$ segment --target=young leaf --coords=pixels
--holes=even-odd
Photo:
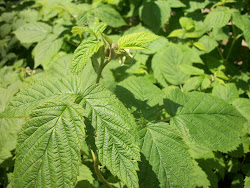
[[[12,185],[17,188],[26,187],[46,187],[50,188],[59,187],[71,187],[76,183],[81,156],[80,158],[80,149],[84,139],[85,133],[84,126],[85,128],[84,122],[82,117],[83,113],[83,109],[77,104],[67,104],[57,101],[59,102],[49,102],[37,107],[32,113],[29,120],[24,125],[18,138],[17,153]]]
[[[134,120],[132,116],[126,109],[122,104],[111,92],[100,85],[92,85],[84,91],[83,96],[85,100],[86,117],[90,120],[95,130],[96,136],[95,141],[98,151],[98,159],[100,160],[101,164],[106,166],[111,171],[113,175],[117,176],[129,187],[134,188],[138,188],[138,179],[136,170],[138,170],[137,160],[140,160],[139,148],[137,144],[136,135],[136,125]]]
[[[99,48],[101,47],[102,43],[98,41],[85,40],[78,46],[74,53],[71,66],[71,72],[74,74],[78,74],[84,67],[90,59],[93,54],[98,51]]]
[[[227,152],[235,149],[241,143],[240,137],[242,134],[243,125],[246,120],[235,108],[223,100],[212,96],[208,94],[195,92],[189,93],[183,93],[179,90],[174,90],[170,92],[170,93],[165,102],[167,111],[171,116],[171,125],[175,126],[182,133],[185,138],[187,138],[193,142],[198,143],[207,147],[215,151]]]
[[[29,23],[24,25],[19,28],[14,32],[18,39],[23,43],[29,43],[38,42],[46,38],[46,37],[52,30],[51,26],[48,25],[44,23],[40,22],[32,22],[34,23]]]
[[[76,99],[78,95],[81,91],[80,90],[81,83],[80,80],[75,77],[67,77],[65,78],[53,78],[45,80],[38,81],[31,85],[27,88],[18,93],[14,98],[12,98],[5,111],[1,115],[4,117],[28,117],[30,113],[34,108],[43,103],[46,101],[48,101],[56,99],[61,99],[66,101],[70,101]]]
[[[87,32],[95,36],[96,37],[97,37],[106,29],[107,25],[108,24],[102,23],[97,23],[99,24],[94,24],[89,27],[83,27],[77,26],[73,27],[71,32],[72,32],[74,36],[79,35],[81,38],[81,36],[83,32]]]
[[[63,42],[62,38],[57,38],[57,37],[52,35],[52,36],[47,37],[46,39],[39,43],[37,45],[34,49],[33,53],[35,61],[35,65],[34,68],[39,67],[37,66],[42,65],[44,69],[48,70],[47,69],[52,65],[50,64],[53,57],[53,56],[57,54],[62,46]]]
[[[141,187],[149,188],[152,187],[194,187],[198,186],[207,187],[209,186],[209,182],[206,177],[206,174],[200,169],[198,165],[191,157],[187,149],[189,149],[179,135],[178,131],[166,123],[150,123],[144,127],[140,130],[141,142],[142,146],[141,147],[142,156],[143,156],[141,167],[139,174],[141,174],[140,183]],[[202,186],[199,182],[199,179],[203,179]]]
[[[146,43],[153,41],[159,38],[160,37],[152,33],[146,32],[139,32],[137,33],[129,34],[122,37],[118,40],[118,45],[120,49],[148,49],[145,46]]]

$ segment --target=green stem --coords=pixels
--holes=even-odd
[[[228,62],[228,60],[230,56],[235,43],[242,35],[243,34],[239,34],[237,37],[236,34],[235,27],[233,23],[232,22],[233,36],[233,40],[228,52],[228,53],[224,62],[225,66]]]
[[[99,166],[99,161],[97,157],[95,155],[92,149],[91,152],[94,164],[94,169],[97,176],[97,179],[104,184],[106,188],[112,188],[102,175],[100,171],[99,172],[99,168],[98,164]]]

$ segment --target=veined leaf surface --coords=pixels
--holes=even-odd
[[[114,175],[116,175],[130,188],[138,187],[138,179],[136,170],[138,170],[138,166],[137,161],[140,160],[139,148],[138,144],[136,140],[136,125],[132,116],[126,109],[123,105],[111,92],[100,85],[92,85],[84,91],[83,95],[85,100],[86,106],[86,113],[88,118],[91,122],[96,132],[96,136],[95,140],[98,151],[98,157],[101,163],[106,166]]]
[[[36,82],[20,92],[13,98],[11,100],[6,109],[1,116],[6,117],[28,117],[31,111],[37,106],[46,101],[49,101],[53,99],[57,99],[66,100],[68,101],[73,100],[77,98],[78,94],[80,94],[80,87],[81,83],[79,79],[77,77],[71,76],[70,77],[62,78],[52,78],[45,80],[41,80]]]
[[[147,49],[145,45],[147,43],[155,40],[159,38],[160,37],[152,33],[148,32],[139,32],[137,33],[129,34],[124,36],[119,39],[118,44],[119,48],[122,49]]]
[[[144,127],[140,130],[141,144],[141,151],[145,159],[142,159],[142,162],[140,171],[141,175],[140,180],[142,180],[140,183],[141,187],[149,188],[154,187],[172,187],[190,187],[201,186],[205,187],[209,186],[209,183],[204,172],[199,168],[197,163],[193,160],[188,152],[188,148],[184,142],[181,138],[177,130],[173,129],[173,127],[166,123],[150,123]],[[202,186],[199,182],[199,179],[203,179]]]
[[[51,26],[48,25],[44,23],[40,22],[32,22],[34,23],[29,23],[24,25],[19,28],[14,32],[19,40],[24,43],[29,43],[38,42],[44,39],[52,30]]]
[[[223,100],[212,96],[208,94],[195,92],[189,93],[182,93],[179,89],[171,91],[165,102],[167,111],[171,116],[171,125],[172,125],[178,128],[185,138],[187,138],[194,142],[205,146],[215,151],[227,152],[235,149],[241,142],[240,137],[242,134],[243,125],[246,120],[237,110],[237,109],[229,104]]]
[[[45,187],[49,188],[60,187],[71,187],[76,183],[80,161],[80,152],[81,144],[83,143],[85,134],[84,127],[84,122],[82,116],[83,110],[79,104],[67,104],[57,101],[59,102],[53,102],[45,103],[34,110],[30,116],[31,117],[24,125],[19,135],[17,149],[17,154],[14,173],[14,177],[12,183],[12,187],[18,188],[27,187],[38,187],[42,188]]]
[[[84,67],[90,59],[93,54],[98,51],[99,48],[101,47],[102,43],[98,41],[85,40],[78,46],[74,53],[71,66],[71,72],[74,74],[78,74]]]

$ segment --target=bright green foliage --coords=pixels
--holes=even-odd
[[[189,75],[182,72],[180,67],[179,66],[183,64],[187,65],[191,65],[192,62],[188,61],[181,50],[175,46],[174,45],[170,45],[169,47],[162,48],[153,58],[152,62],[152,66],[154,73],[156,79],[163,85],[167,84],[168,82],[175,85],[179,85],[180,83],[184,83],[185,81],[189,76]]]
[[[210,12],[206,17],[204,21],[207,26],[211,28],[220,28],[226,25],[229,21],[231,17],[231,11],[226,7],[218,7]]]
[[[159,187],[156,185],[160,184],[160,187],[193,187],[198,185],[199,178],[203,178],[201,186],[208,186],[209,183],[204,172],[199,168],[197,164],[190,156],[188,152],[188,148],[178,134],[178,131],[173,128],[173,127],[166,123],[151,123],[143,127],[140,131],[141,143],[141,149],[142,155],[146,161],[142,161],[142,167],[141,171],[142,177],[141,187]]]
[[[139,33],[135,33],[127,35],[126,35],[120,38],[118,42],[118,45],[120,49],[147,49],[145,45],[147,43],[155,40],[159,38],[160,37],[152,33],[146,32],[137,32]]]
[[[106,29],[107,25],[108,24],[102,23],[97,23],[99,24],[94,24],[89,27],[81,27],[77,26],[73,27],[71,33],[72,31],[73,35],[79,35],[81,38],[82,33],[86,31],[87,32],[95,36],[96,38]]]
[[[98,50],[102,45],[102,43],[98,41],[94,41],[86,40],[87,41],[83,41],[77,48],[74,53],[71,66],[71,71],[73,74],[77,74],[82,70],[89,60],[94,53],[98,51]]]
[[[131,111],[137,119],[144,118],[152,121],[158,118],[159,118],[160,113],[161,109],[160,105],[164,104],[163,103],[163,92],[158,88],[154,85],[148,79],[140,77],[131,77],[121,82],[116,88],[116,93],[119,98]]]
[[[165,102],[167,112],[171,115],[171,123],[169,123],[179,129],[180,133],[185,137],[189,139],[193,142],[206,146],[212,150],[226,152],[233,150],[240,144],[240,139],[239,137],[242,133],[243,126],[245,119],[235,108],[224,101],[220,99],[212,97],[211,95],[202,93],[195,92],[191,93],[183,93],[179,90],[175,90],[170,93]]]
[[[246,188],[250,187],[250,177],[248,176],[247,176],[244,181],[244,188]]]
[[[239,94],[235,84],[231,83],[232,84],[226,84],[225,86],[221,85],[216,86],[213,90],[212,93],[213,95],[223,99],[229,103],[232,103],[235,99],[239,98]]]
[[[104,4],[99,4],[101,5],[97,5],[95,10],[96,12],[96,16],[102,21],[113,27],[120,27],[124,25],[126,25],[126,23],[118,12],[114,9],[108,5]]]
[[[130,188],[191,187],[244,187],[248,187],[250,172],[250,118],[249,61],[250,31],[249,6],[246,0],[237,1],[231,0],[188,0],[60,0],[21,0],[6,1],[0,0],[0,162],[0,187],[70,187],[79,188],[126,187]]]
[[[43,69],[47,69],[52,65],[50,64],[53,57],[54,56],[56,55],[62,46],[63,42],[63,40],[62,39],[52,35],[53,36],[48,36],[46,39],[39,43],[38,44],[34,49],[33,53],[35,61],[35,67],[37,67],[40,65],[41,65],[45,68]]]
[[[83,110],[78,104],[67,104],[57,101],[59,102],[47,102],[33,110],[28,121],[23,126],[18,139],[16,163],[14,173],[14,178],[12,184],[13,187],[60,187],[71,187],[75,184],[78,172],[80,161],[80,149],[85,135],[84,126],[84,122],[82,116]]]
[[[37,106],[44,103],[46,101],[50,101],[56,99],[66,101],[73,101],[77,98],[77,94],[80,94],[80,80],[75,77],[69,77],[65,78],[60,78],[44,80],[39,81],[34,84],[30,86],[25,90],[23,90],[16,95],[10,102],[5,111],[2,115],[4,116],[11,117],[28,117],[32,110]]]
[[[14,32],[18,39],[23,43],[29,43],[38,42],[46,38],[47,35],[51,32],[52,28],[48,25],[44,23],[40,22],[32,22],[34,23],[30,23],[26,24],[19,28]]]
[[[138,187],[138,179],[136,170],[138,170],[137,160],[140,160],[139,147],[136,138],[136,125],[132,116],[131,116],[123,105],[111,92],[100,85],[93,85],[86,89],[83,94],[86,106],[84,108],[86,109],[87,117],[91,123],[95,130],[96,136],[96,140],[95,140],[98,151],[98,157],[101,163],[106,166],[113,174],[118,176],[129,188]]]

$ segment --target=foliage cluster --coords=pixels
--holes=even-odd
[[[249,84],[250,8],[248,0],[189,0],[62,0],[38,0],[6,1],[0,0],[0,57],[0,186],[17,188],[30,187],[116,187],[141,188],[174,187],[250,187],[250,93]]]

